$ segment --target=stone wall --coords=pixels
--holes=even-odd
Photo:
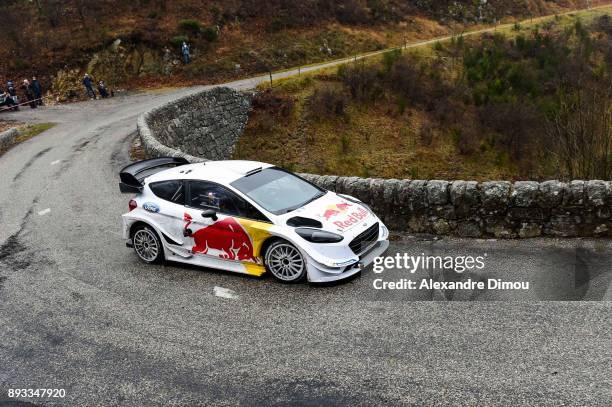
[[[161,106],[141,116],[138,122],[138,129],[142,142],[143,147],[150,156],[182,156],[193,162],[198,161],[227,159],[231,157],[237,139],[243,132],[247,121],[251,103],[251,94],[236,91],[226,87],[218,87],[184,97]]]
[[[470,237],[521,238],[541,236],[573,237],[580,236],[612,236],[612,181],[574,181],[566,183],[556,181],[536,182],[529,181],[513,182],[499,181],[485,182],[465,181],[370,179],[302,174],[307,179],[323,188],[354,196],[370,205],[375,212],[393,229],[424,233]]]
[[[612,236],[612,181],[574,181],[566,183],[556,181],[536,182],[529,181],[519,182],[495,181],[487,182],[464,181],[375,179],[301,174],[305,178],[325,189],[354,196],[369,204],[391,229],[413,232],[468,237],[522,238],[541,236],[576,237],[581,236]],[[138,129],[143,145],[150,156],[183,156],[191,162],[230,158],[236,140],[242,133],[246,124],[251,96],[226,88],[216,88],[177,100],[147,113],[139,119]]]
[[[15,139],[20,135],[20,132],[15,128],[11,128],[1,133],[0,134],[0,150],[3,150],[9,147],[13,144],[14,144]]]

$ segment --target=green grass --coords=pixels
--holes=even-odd
[[[16,127],[20,130],[20,135],[16,137],[13,144],[4,150],[0,149],[0,155],[4,154],[7,151],[14,146],[25,141],[34,137],[55,126],[55,123],[43,123],[39,124],[33,124],[21,126]]]

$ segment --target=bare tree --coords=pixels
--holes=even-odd
[[[574,93],[563,93],[560,97],[560,106],[554,113],[549,116],[545,127],[550,144],[550,151],[557,157],[562,170],[569,179],[601,179],[608,180],[612,178],[612,77],[608,76],[607,80],[601,83],[588,85]]]

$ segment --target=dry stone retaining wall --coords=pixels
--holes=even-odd
[[[302,174],[307,179],[323,188],[354,196],[370,205],[392,229],[467,237],[522,238],[541,236],[575,237],[580,236],[612,236],[612,181],[574,181],[567,183],[556,181],[537,182],[527,181],[514,182],[498,181],[485,182],[465,181],[370,179]]]
[[[142,142],[143,147],[150,156],[182,156],[193,162],[200,161],[226,159],[231,156],[237,139],[243,132],[246,125],[251,104],[252,94],[239,92],[227,87],[216,87],[175,100],[146,113],[139,118],[138,129]]]
[[[469,237],[520,238],[542,236],[574,237],[579,236],[612,236],[612,181],[572,181],[568,183],[556,181],[537,182],[529,181],[514,182],[500,181],[483,182],[467,181],[372,179],[301,174],[307,179],[325,189],[354,196],[370,205],[391,229],[423,233]],[[182,156],[193,162],[230,158],[235,141],[242,133],[246,124],[252,95],[225,88],[213,88],[169,103],[140,116],[138,127],[143,146],[150,156]]]
[[[0,132],[0,150],[5,149],[9,147],[13,144],[15,140],[20,134],[20,133],[17,128],[11,128],[3,132]]]

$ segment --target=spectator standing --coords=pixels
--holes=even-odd
[[[82,82],[86,89],[87,95],[91,98],[89,99],[95,100],[96,96],[95,92],[93,88],[93,81],[89,74],[85,73],[84,77]]]
[[[36,76],[33,76],[32,79],[31,85],[35,96],[37,105],[41,106],[43,105],[42,94],[42,88],[40,82],[38,81]]]
[[[186,64],[190,63],[190,51],[189,47],[186,42],[183,42],[181,49],[182,54],[184,63]]]
[[[98,84],[98,92],[102,98],[107,98],[108,96],[108,92],[106,88],[105,84],[103,80],[100,80]]]
[[[25,95],[27,103],[28,102],[29,102],[29,106],[33,109],[37,107],[37,104],[35,100],[34,91],[32,86],[28,80],[26,79],[25,78],[21,87]]]

